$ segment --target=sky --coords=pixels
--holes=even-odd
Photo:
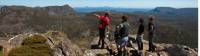
[[[194,7],[198,7],[198,1],[196,0],[0,0],[0,5],[20,5],[32,7],[41,6],[39,7],[50,6],[59,6],[67,4],[73,7],[102,7],[106,6],[110,7],[114,7],[129,8],[148,8],[163,7],[170,7],[179,8]]]

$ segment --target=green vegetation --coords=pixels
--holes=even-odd
[[[34,35],[32,36],[27,38],[23,40],[22,46],[14,48],[10,51],[8,56],[49,56],[54,55],[52,53],[53,51],[47,43],[44,43],[48,40],[44,39],[46,38],[40,35]]]
[[[40,35],[34,35],[34,36],[26,38],[25,40],[24,38],[22,45],[28,45],[41,44],[45,43],[47,40],[45,39],[46,38]]]
[[[63,38],[65,34],[66,33],[55,31],[49,31],[43,35],[47,36],[51,36],[52,37],[54,41],[60,41],[62,36]]]
[[[0,56],[3,56],[3,52],[4,51],[0,50]]]
[[[0,46],[0,56],[3,56],[3,48],[4,47]]]
[[[105,12],[100,11],[86,14],[77,14],[72,12],[72,14],[70,11],[74,11],[73,10],[69,10],[70,13],[71,14],[59,13],[60,12],[62,12],[62,8],[61,10],[57,10],[58,13],[50,13],[55,11],[51,11],[40,8],[20,7],[14,6],[6,9],[7,11],[2,12],[0,16],[0,22],[4,22],[0,25],[0,36],[7,36],[7,35],[3,33],[8,33],[12,35],[16,35],[25,32],[36,32],[43,33],[50,30],[56,31],[60,31],[66,33],[68,38],[73,42],[78,44],[78,45],[87,47],[94,36],[98,36],[98,28],[97,30],[98,22],[98,18],[93,15],[94,13],[102,15],[104,15]],[[112,12],[111,19],[110,18],[111,28],[111,34],[114,30],[115,25],[119,24],[121,19],[121,15],[125,15],[129,16],[129,21],[131,26],[130,29],[131,34],[136,34],[138,29],[138,19],[140,16],[144,16],[145,24],[145,28],[147,28],[148,19],[148,15],[156,15],[156,32],[156,42],[159,43],[167,43],[178,44],[187,45],[191,47],[197,48],[198,47],[197,42],[198,44],[198,33],[197,35],[198,27],[198,16],[196,13],[194,16],[190,16],[191,12],[190,14],[186,13],[188,15],[166,15],[146,13],[122,13]],[[82,33],[87,33],[87,31],[91,32],[84,38],[83,37],[84,34]],[[145,39],[148,39],[147,34],[147,29],[145,29]],[[67,7],[65,10],[71,7]],[[56,39],[54,40],[58,40],[60,39]]]

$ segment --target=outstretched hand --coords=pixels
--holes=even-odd
[[[98,17],[100,15],[97,14],[93,14]]]

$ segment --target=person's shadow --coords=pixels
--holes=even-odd
[[[97,44],[93,44],[95,45],[91,45],[91,49],[100,49],[99,45]]]

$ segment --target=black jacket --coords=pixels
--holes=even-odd
[[[155,31],[155,27],[154,22],[153,24],[152,22],[148,24],[148,27],[149,35],[153,35]]]
[[[138,33],[136,33],[140,35],[143,34],[144,30],[144,24],[140,24],[138,29]]]

